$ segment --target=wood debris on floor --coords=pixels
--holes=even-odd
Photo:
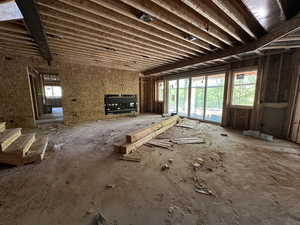
[[[131,133],[126,136],[126,141],[124,144],[120,145],[116,145],[116,146],[120,153],[124,154],[128,154],[134,151],[157,136],[161,134],[167,130],[175,125],[180,119],[180,117],[176,115],[169,118],[158,123],[155,123],[151,126]]]

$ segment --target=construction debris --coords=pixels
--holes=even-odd
[[[96,222],[96,225],[109,225],[109,224],[102,214],[101,213],[97,213],[95,218]]]
[[[139,158],[134,157],[126,155],[124,155],[120,157],[120,160],[128,161],[135,162],[141,162],[141,159]]]
[[[160,147],[163,148],[170,149],[173,145],[170,141],[170,139],[153,139],[145,144],[148,146]]]
[[[243,131],[243,135],[248,136],[254,137],[260,139],[268,141],[273,141],[273,136],[271,135],[266,134],[256,130],[246,130],[248,131]]]
[[[161,168],[162,171],[168,170],[170,168],[168,164],[164,164]]]
[[[205,142],[206,141],[202,138],[194,137],[190,137],[192,138],[176,138],[172,140],[173,143],[181,145],[179,144],[204,144]]]
[[[120,152],[124,154],[128,154],[134,151],[157,136],[175,125],[180,120],[179,116],[174,116],[153,125],[149,127],[132,133],[127,135],[126,138],[126,143],[118,147]]]
[[[194,126],[193,121],[186,119],[182,119],[184,120],[180,120],[182,121],[175,126],[185,128],[191,129],[194,129]]]
[[[108,184],[104,187],[107,189],[112,189],[116,187],[116,185],[114,184]]]
[[[196,187],[195,192],[208,195],[215,196],[215,195],[212,191],[205,187],[200,187],[202,188],[197,188]]]

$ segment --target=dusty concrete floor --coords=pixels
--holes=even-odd
[[[42,163],[15,168],[2,165],[0,169],[0,225],[89,225],[96,224],[94,220],[96,212],[101,212],[112,224],[123,225],[234,225],[293,225],[300,224],[300,151],[298,146],[288,142],[277,140],[271,143],[242,136],[239,132],[227,130],[217,126],[194,121],[196,130],[174,127],[160,137],[186,137],[197,136],[206,138],[206,144],[188,145],[174,145],[174,151],[144,146],[135,155],[142,158],[142,163],[119,161],[119,154],[114,152],[113,143],[123,138],[128,132],[152,123],[162,118],[151,115],[145,115],[134,118],[125,118],[114,120],[83,123],[70,127],[44,125],[37,131],[41,134],[49,134],[51,143],[45,159]],[[198,182],[206,185],[217,197],[195,193],[195,184]],[[194,170],[192,164],[200,156],[205,162],[202,168]],[[168,171],[161,171],[161,166],[172,158],[173,162]],[[53,151],[53,144],[65,143],[60,150]],[[105,189],[111,183],[115,188]],[[221,136],[220,133],[227,133],[228,137]]]

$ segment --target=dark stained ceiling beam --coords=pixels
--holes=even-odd
[[[243,53],[255,51],[258,49],[262,49],[272,42],[286,35],[300,27],[300,15],[299,15],[289,20],[284,22],[273,28],[270,32],[261,38],[246,45],[231,48],[224,51],[220,51],[210,54],[204,56],[196,57],[190,60],[186,60],[167,65],[144,71],[143,74],[146,76],[155,75],[159,74],[163,72],[167,72],[172,71],[191,66],[195,66],[200,64],[206,62],[231,56]]]
[[[39,13],[35,4],[34,0],[16,0],[16,4],[17,4],[24,18],[25,23],[27,27],[38,46],[41,56],[50,63],[52,60],[52,58],[49,47],[46,34],[45,34],[41,21]]]

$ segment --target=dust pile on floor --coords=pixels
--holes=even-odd
[[[140,117],[84,123],[75,126],[51,125],[39,127],[38,132],[49,135],[51,143],[45,159],[41,164],[34,164],[23,167],[2,167],[0,171],[0,225],[7,225],[69,225],[96,224],[105,217],[104,223],[122,225],[215,225],[219,224],[264,225],[293,225],[300,224],[300,151],[297,145],[278,140],[271,143],[244,136],[237,131],[225,130],[219,126],[191,121],[191,127],[175,126],[156,138],[160,140],[170,140],[194,137],[204,139],[200,144],[174,144],[169,148],[150,146],[144,146],[130,156],[141,160],[133,161],[119,160],[120,155],[114,151],[113,144],[121,140],[128,133],[161,120],[160,116],[145,115]]]

